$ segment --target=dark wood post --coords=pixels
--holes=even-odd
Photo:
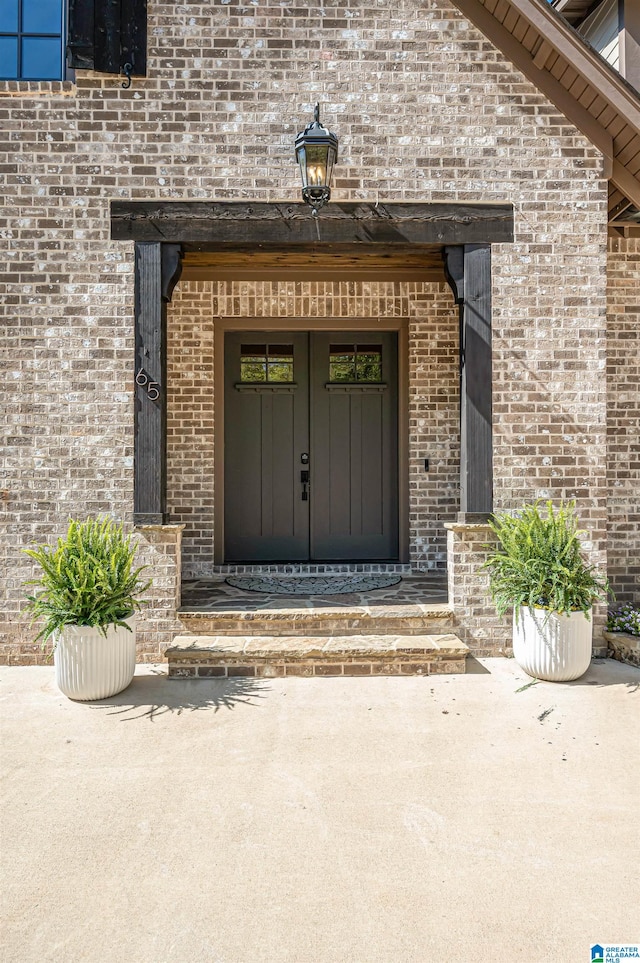
[[[491,312],[491,249],[489,245],[472,244],[445,248],[445,263],[446,275],[460,309],[460,508],[459,521],[471,523],[486,520],[493,508],[492,413]]]
[[[137,242],[135,247],[135,387],[134,448],[134,525],[164,524],[166,520],[166,307],[180,272],[181,246],[150,242]]]

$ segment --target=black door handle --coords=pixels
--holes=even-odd
[[[310,474],[308,470],[300,470],[300,480],[302,487],[301,500],[306,501],[309,499],[309,480]]]

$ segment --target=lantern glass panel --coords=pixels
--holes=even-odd
[[[302,181],[303,187],[307,186],[306,156],[306,151],[304,147],[300,147],[297,151],[297,159],[300,170]]]
[[[328,147],[325,145],[307,145],[306,150],[306,166],[307,186],[312,187],[321,187],[327,185],[327,161]]]

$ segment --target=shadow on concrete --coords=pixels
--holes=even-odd
[[[465,674],[491,674],[488,668],[471,655],[468,655],[465,661]]]
[[[91,703],[92,708],[107,710],[109,715],[121,715],[121,721],[129,721],[145,717],[151,720],[168,713],[179,715],[185,712],[232,710],[239,705],[258,707],[270,689],[269,683],[262,679],[236,677],[220,679],[169,680],[164,670],[155,669],[149,674],[135,676],[130,686],[118,695]]]
[[[640,691],[640,669],[612,659],[598,658],[592,660],[590,667],[582,677],[572,682],[563,683],[571,687],[588,686],[608,686],[621,685],[626,687],[631,692]]]
[[[594,658],[586,673],[577,680],[564,682],[549,682],[525,676],[526,680],[515,692],[522,692],[534,686],[540,685],[553,687],[558,686],[575,687],[598,686],[596,687],[623,686],[630,692],[640,692],[640,668],[613,660],[602,658]]]

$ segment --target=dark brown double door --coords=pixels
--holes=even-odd
[[[392,560],[398,557],[397,333],[393,332],[357,331],[280,332],[240,332],[225,335],[225,562]]]

